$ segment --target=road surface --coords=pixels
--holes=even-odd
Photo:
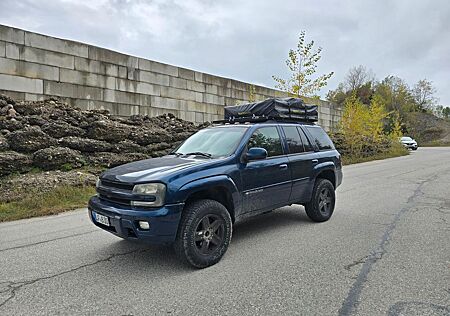
[[[310,222],[300,206],[286,207],[236,225],[230,248],[220,263],[204,270],[194,270],[179,264],[170,248],[140,245],[124,241],[93,226],[89,221],[85,209],[55,216],[0,224],[0,315],[52,315],[56,314],[125,315],[275,315],[450,315],[450,148],[420,148],[409,156],[348,166],[344,168],[344,182],[338,190],[335,213],[329,222],[318,224]]]

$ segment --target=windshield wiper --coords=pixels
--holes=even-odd
[[[176,152],[171,152],[167,154],[170,155],[176,155],[177,157],[180,156],[184,155],[184,154]]]
[[[203,157],[211,158],[212,156],[211,154],[203,152],[192,152],[184,154],[185,156],[192,155],[205,156]]]

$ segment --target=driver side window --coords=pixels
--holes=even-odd
[[[248,144],[248,148],[257,147],[264,148],[268,153],[268,157],[278,156],[283,154],[280,137],[277,129],[274,125],[269,127],[263,127],[256,130],[250,138]]]

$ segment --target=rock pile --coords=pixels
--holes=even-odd
[[[54,98],[43,101],[30,102],[24,101],[17,102],[5,95],[0,95],[0,177],[15,173],[23,173],[35,168],[46,170],[68,170],[85,166],[110,167],[132,161],[165,155],[175,146],[202,127],[177,118],[171,114],[152,117],[138,115],[127,118],[114,117],[104,110],[96,110],[84,111],[70,106]]]

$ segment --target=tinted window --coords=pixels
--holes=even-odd
[[[303,143],[305,152],[308,152],[313,151],[313,148],[310,142],[307,138],[303,131],[303,130],[300,129],[302,128],[298,128],[298,132],[300,133],[301,139]]]
[[[251,137],[248,144],[248,148],[256,147],[260,147],[266,149],[268,153],[268,157],[282,155],[282,150],[280,138],[278,131],[276,127],[264,127],[256,130]]]
[[[308,126],[306,126],[306,128],[310,133],[320,150],[327,150],[334,149],[334,146],[331,140],[322,128],[318,127]]]
[[[294,126],[285,126],[283,127],[282,127],[284,132],[286,136],[286,140],[289,148],[289,152],[292,153],[299,153],[304,152],[304,150],[302,142],[300,136],[296,127]]]

